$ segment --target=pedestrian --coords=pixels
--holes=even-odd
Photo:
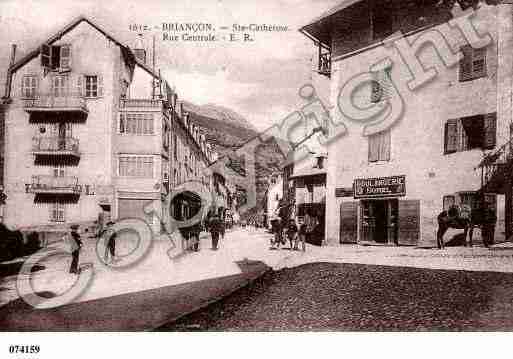
[[[309,208],[306,213],[305,216],[304,222],[305,226],[305,241],[311,243],[315,243],[315,241],[313,237],[315,228],[318,224],[318,222],[316,218],[313,213],[312,209]]]
[[[487,248],[494,243],[495,226],[496,224],[497,218],[494,210],[488,207],[484,209],[483,223],[482,226],[482,231],[483,245]]]
[[[114,223],[110,221],[106,223],[106,228],[103,232],[103,236],[105,240],[106,246],[104,259],[104,263],[108,264],[109,263],[115,263],[115,251],[117,235],[113,227]]]
[[[208,225],[211,236],[212,244],[212,250],[217,250],[218,248],[219,237],[221,232],[221,221],[219,217],[218,211],[213,210],[215,211],[212,211],[210,217],[208,221]]]
[[[225,224],[225,212],[223,208],[221,206],[218,210],[218,215],[221,223],[220,228],[220,233],[221,239],[225,240],[224,239],[226,227]]]
[[[296,223],[294,219],[292,218],[291,218],[288,225],[287,230],[287,236],[289,240],[290,246],[290,250],[297,250],[298,248],[297,238],[298,228]]]
[[[449,228],[449,224],[450,220],[448,212],[444,210],[437,216],[438,228],[436,238],[437,236],[437,248],[440,249],[444,249],[444,246],[443,237],[448,228]]]
[[[79,226],[77,225],[70,226],[70,230],[71,228],[70,235],[70,240],[72,259],[69,272],[73,274],[79,274],[79,270],[78,266],[79,262],[79,253],[82,246],[82,242],[80,236],[78,232]]]
[[[299,229],[298,240],[300,242],[301,242],[302,247],[302,251],[305,252],[306,250],[306,225],[304,222],[304,220],[300,221],[297,222],[300,223]]]

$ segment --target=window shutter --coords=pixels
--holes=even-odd
[[[119,129],[120,133],[125,133],[125,115],[124,113],[120,113],[120,118]]]
[[[27,86],[26,81],[27,77],[26,76],[22,76],[21,78],[20,95],[23,98],[27,97],[26,96],[26,88]]]
[[[84,83],[83,79],[83,75],[79,74],[77,77],[77,96],[82,97],[84,94],[84,87],[83,83]]]
[[[44,67],[49,68],[51,65],[51,46],[47,45],[48,44],[43,44],[41,47],[41,65]]]
[[[377,139],[376,135],[372,135],[368,137],[369,148],[369,152],[368,156],[369,158],[369,162],[374,162],[378,161],[378,150]]]
[[[398,225],[399,234],[398,235],[398,245],[417,245],[420,237],[420,200],[399,200]]]
[[[496,144],[496,113],[492,113],[484,115],[484,124],[483,145],[483,149],[493,149]]]
[[[458,119],[449,119],[445,125],[445,135],[444,154],[452,153],[457,151],[458,139]]]
[[[473,78],[485,77],[487,75],[486,56],[486,47],[482,48],[476,49],[472,49],[472,72]]]
[[[60,48],[60,62],[59,71],[62,72],[66,72],[71,70],[71,45],[67,44],[69,45],[62,45]]]
[[[340,208],[340,243],[357,243],[357,236],[358,206],[358,202],[355,201],[351,202],[342,202]]]
[[[97,77],[98,89],[98,97],[103,97],[103,79],[102,75],[98,75]]]
[[[382,132],[379,135],[380,139],[379,158],[381,160],[385,161],[389,161],[390,159],[391,136],[391,134],[390,129]]]
[[[463,81],[471,80],[473,78],[472,73],[473,72],[472,67],[472,48],[468,45],[461,47],[460,49],[463,54],[463,58],[460,60],[459,73],[460,82]]]
[[[38,97],[39,93],[39,77],[37,76],[33,76],[35,77],[32,77],[34,91],[33,93],[33,97]]]

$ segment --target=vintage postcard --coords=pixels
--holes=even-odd
[[[377,333],[390,332],[510,332],[513,325],[513,2],[502,0],[332,0],[64,1],[6,1],[0,2],[0,326],[2,332],[152,332],[161,339],[164,332],[297,332]],[[45,358],[41,341],[12,339],[0,347],[1,358]]]

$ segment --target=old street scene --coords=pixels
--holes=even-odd
[[[0,11],[13,15],[0,20],[8,31],[1,35],[0,79],[4,85],[0,106],[0,330],[7,331],[511,331],[513,325],[513,3],[499,0],[353,0],[298,1],[297,12],[290,14],[285,3],[266,0],[261,12],[274,22],[249,20],[222,2],[202,20],[200,4],[193,12],[198,18],[176,16],[121,19],[109,3],[94,11],[77,6],[43,27],[33,16],[21,22],[15,19],[23,10],[14,3],[0,4]],[[164,4],[156,13],[166,14],[180,4]],[[257,11],[257,5],[246,5],[248,14]]]

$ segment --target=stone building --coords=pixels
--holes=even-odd
[[[7,199],[4,211],[4,220],[7,225],[19,228],[62,225],[66,226],[70,223],[93,222],[102,212],[104,218],[118,219],[125,217],[145,218],[156,229],[161,228],[157,213],[164,217],[170,215],[169,209],[162,205],[169,192],[184,181],[197,180],[207,189],[211,190],[211,177],[206,169],[216,156],[197,129],[188,123],[186,113],[182,110],[177,95],[150,65],[141,41],[137,41],[133,49],[123,44],[87,18],[79,17],[38,47],[19,59],[14,56],[8,71],[4,105],[5,127],[1,142],[4,146],[4,183]],[[189,202],[176,205],[180,215],[186,215]]]
[[[328,142],[327,148],[330,158],[338,158],[327,163],[326,206],[326,237],[329,244],[357,243],[431,246],[435,241],[438,214],[453,204],[467,204],[473,207],[488,206],[497,212],[496,240],[504,239],[505,232],[511,233],[511,184],[500,183],[493,186],[488,184],[510,157],[508,143],[512,121],[513,5],[506,1],[488,1],[352,0],[343,2],[300,29],[318,48],[318,73],[331,79],[331,121],[329,130],[333,140]],[[352,115],[369,108],[376,111],[376,117],[359,118]],[[344,91],[359,79],[362,83],[348,96]],[[344,130],[344,134],[335,139],[334,134]],[[486,44],[486,32],[491,37],[490,43]],[[473,27],[464,27],[470,21]],[[461,49],[461,58],[455,57]]]

